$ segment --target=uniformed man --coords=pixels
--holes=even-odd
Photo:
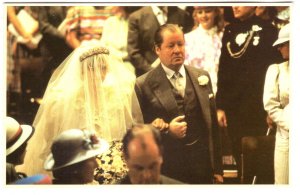
[[[222,42],[222,47],[219,67],[216,100],[217,104],[218,122],[221,127],[227,127],[228,132],[232,142],[232,146],[233,154],[240,169],[241,138],[245,136],[254,136],[265,135],[267,129],[266,114],[264,110],[262,97],[263,93],[264,80],[268,66],[281,59],[280,55],[272,46],[277,36],[278,32],[276,28],[269,23],[255,16],[255,6],[232,6],[234,17],[239,20],[226,26]]]

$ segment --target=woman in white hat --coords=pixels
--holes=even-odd
[[[110,142],[121,141],[127,129],[131,127],[134,122],[132,112],[132,102],[135,102],[138,109],[138,102],[132,94],[134,90],[135,75],[125,68],[122,64],[122,60],[113,56],[107,48],[98,45],[91,42],[92,43],[82,45],[73,51],[55,71],[50,79],[41,104],[33,123],[36,132],[28,146],[28,154],[25,159],[26,166],[20,168],[33,175],[43,172],[43,163],[50,151],[51,144],[56,136],[68,129],[90,129],[95,131],[98,136]]]
[[[285,62],[278,64],[274,64],[269,67],[266,76],[265,80],[263,102],[264,100],[264,108],[268,113],[271,119],[275,122],[277,126],[276,133],[276,137],[274,159],[275,180],[275,184],[289,184],[289,149],[290,111],[289,101],[290,85],[289,62],[289,52],[290,30],[290,25],[288,24],[282,28],[279,33],[278,38],[273,45],[275,47],[279,50]]]
[[[30,139],[34,132],[34,128],[32,126],[28,125],[20,125],[14,118],[10,117],[6,117],[4,123],[5,121],[6,135],[6,184],[11,183],[23,177],[26,177],[26,174],[17,173],[14,166],[23,164],[25,155],[26,155],[26,149],[28,140]]]
[[[108,142],[102,139],[98,139],[92,131],[76,129],[71,129],[61,133],[53,142],[50,155],[47,158],[43,167],[47,170],[52,171],[54,177],[53,184],[84,184],[91,183],[94,178],[94,172],[98,165],[96,161],[96,156],[101,154],[106,151],[109,147]]]

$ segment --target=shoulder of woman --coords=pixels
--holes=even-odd
[[[275,77],[276,79],[279,72],[279,64],[273,64],[269,66],[266,74],[266,79],[270,79],[271,77],[275,79]]]

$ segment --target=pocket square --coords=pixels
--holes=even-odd
[[[212,93],[210,94],[209,95],[209,99],[212,99],[214,96],[214,94]]]

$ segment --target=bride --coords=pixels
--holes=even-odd
[[[54,138],[62,132],[72,128],[95,130],[99,137],[111,142],[122,140],[127,128],[130,128],[134,122],[142,122],[138,102],[134,93],[134,89],[135,75],[123,67],[121,60],[111,55],[108,49],[91,43],[81,46],[73,51],[54,72],[49,82],[39,109],[33,123],[36,132],[28,144],[27,153],[25,157],[25,161],[23,167],[17,167],[18,171],[22,171],[29,175],[44,173],[43,164],[46,157],[50,151],[50,147]]]

